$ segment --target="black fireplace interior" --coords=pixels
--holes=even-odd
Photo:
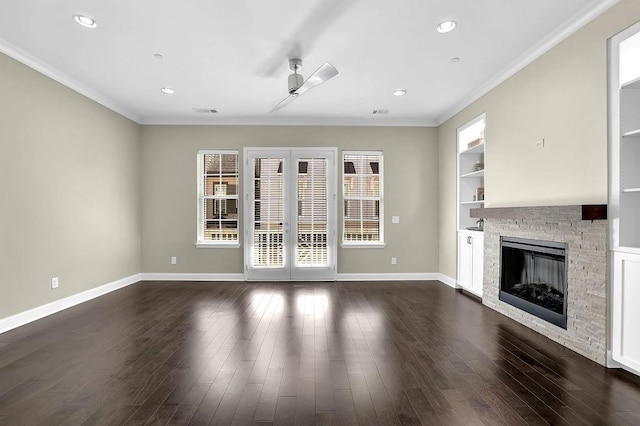
[[[501,237],[501,252],[500,285],[499,299],[561,327],[566,329],[567,317],[567,267],[566,260],[567,244],[563,243],[507,237]]]

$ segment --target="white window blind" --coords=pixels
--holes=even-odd
[[[254,173],[253,178],[254,193],[253,206],[254,212],[253,216],[254,238],[252,246],[252,267],[279,268],[284,266],[285,259],[284,244],[284,230],[283,226],[285,198],[283,166],[285,167],[283,158],[255,158],[253,164]]]
[[[239,184],[238,151],[207,151],[203,150],[198,152],[198,243],[211,244],[235,244],[239,243],[238,228],[238,194]]]
[[[383,176],[383,157],[382,152],[368,151],[366,152],[343,152],[343,244],[380,244],[384,242],[383,233],[383,192],[382,188]]]
[[[328,266],[327,237],[328,211],[327,186],[327,160],[323,158],[298,158],[297,177],[298,200],[297,207],[297,225],[296,266],[301,267]]]

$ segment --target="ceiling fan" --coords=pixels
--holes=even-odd
[[[279,110],[290,103],[305,92],[325,82],[334,77],[339,73],[333,65],[326,63],[319,67],[310,77],[303,81],[303,76],[297,73],[302,67],[302,61],[299,59],[289,59],[289,68],[294,72],[288,76],[288,87],[289,95],[276,105],[271,111],[272,112]]]

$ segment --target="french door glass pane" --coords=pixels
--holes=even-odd
[[[256,158],[254,162],[254,177],[253,181],[254,189],[254,234],[252,263],[254,267],[283,267],[285,257],[283,239],[284,201],[283,158]]]
[[[299,158],[297,162],[297,221],[295,256],[295,266],[300,267],[328,266],[327,242],[327,160],[323,158]]]

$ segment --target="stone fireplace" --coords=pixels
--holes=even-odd
[[[503,236],[500,239],[500,277],[499,300],[509,304],[565,329],[567,328],[567,255],[568,244],[542,240],[534,240]]]
[[[471,210],[471,217],[484,217],[484,273],[483,304],[511,318],[602,365],[606,363],[607,339],[607,233],[606,206],[593,206],[598,209],[588,209],[592,206],[551,206],[547,207],[493,208]],[[528,241],[549,241],[551,246],[564,247],[566,251],[566,287],[565,291],[566,329],[560,324],[554,324],[520,307],[514,306],[501,298],[501,242],[503,238]]]

